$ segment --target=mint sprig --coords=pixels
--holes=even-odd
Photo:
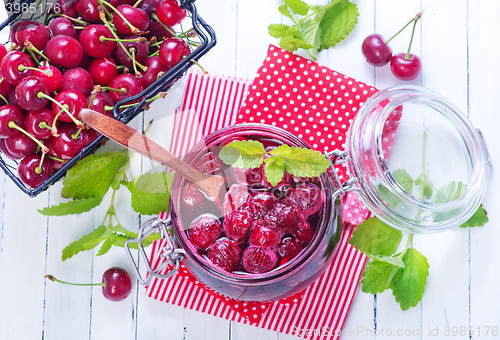
[[[269,34],[274,37],[280,39],[279,46],[293,53],[300,48],[304,49],[313,59],[316,59],[319,51],[335,46],[338,42],[342,41],[352,30],[357,22],[359,14],[356,5],[348,0],[334,0],[323,6],[312,6],[301,0],[284,0],[284,4],[278,7],[279,12],[292,20],[293,25],[277,24],[272,24],[268,26]]]
[[[264,163],[264,171],[266,178],[272,186],[276,186],[283,178],[285,171],[297,177],[317,177],[324,173],[330,166],[330,163],[321,152],[310,149],[297,147],[291,147],[284,144],[266,153],[264,146],[261,142],[253,140],[247,140],[245,141],[235,141],[228,144],[220,151],[219,158],[225,163],[234,167],[249,169],[258,168]]]
[[[406,310],[417,305],[421,300],[424,293],[430,266],[425,256],[416,250],[413,246],[413,234],[408,234],[405,245],[403,250],[397,253],[403,239],[403,233],[389,226],[377,218],[372,217],[358,225],[348,243],[367,255],[371,260],[364,270],[361,281],[363,293],[378,294],[390,289],[402,310]],[[472,217],[459,227],[468,227],[483,226],[488,220],[485,211],[481,205]]]

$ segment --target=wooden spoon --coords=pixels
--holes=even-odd
[[[140,154],[177,172],[196,185],[220,206],[220,196],[224,191],[220,190],[225,187],[225,178],[217,176],[208,176],[195,169],[172,154],[144,135],[125,124],[118,121],[110,117],[89,109],[82,109],[79,115],[80,119],[94,129],[119,144]]]

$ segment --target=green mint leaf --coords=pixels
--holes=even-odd
[[[398,267],[386,262],[373,261],[368,264],[363,274],[361,282],[362,284],[362,291],[366,293],[373,294],[381,293],[387,289],[393,278],[398,271]]]
[[[362,252],[365,253],[377,256],[389,256],[395,253],[402,239],[402,232],[389,226],[375,217],[371,217],[356,227],[349,241],[349,243]]]
[[[308,20],[304,22],[301,28],[302,35],[307,43],[313,47],[306,49],[306,52],[315,60],[320,49],[321,45],[322,30],[320,26],[320,22],[323,17],[317,15],[312,19]]]
[[[313,47],[305,41],[300,31],[298,26],[292,26],[281,24],[272,24],[268,26],[269,34],[276,38],[281,38],[279,43],[280,47],[289,51],[292,52],[296,51],[300,48],[308,49]]]
[[[96,196],[96,197],[65,202],[58,205],[43,208],[38,210],[42,215],[49,216],[59,216],[79,214],[89,211],[100,204],[104,196]]]
[[[100,196],[104,196],[108,190],[118,170],[125,165],[128,157],[126,151],[103,153],[90,155],[84,158],[68,171],[63,183],[64,186],[61,193],[62,197],[69,198],[80,199]]]
[[[290,13],[289,8],[286,4],[284,4],[280,6],[279,5],[278,9],[281,14],[289,18],[292,18],[292,14]]]
[[[418,186],[420,185],[424,200],[425,199],[429,199],[432,197],[433,191],[432,185],[427,175],[425,174],[421,174],[414,182],[415,185]]]
[[[402,268],[405,266],[401,256],[374,256],[373,259],[377,261],[388,263],[397,267]]]
[[[358,10],[356,5],[347,1],[343,1],[327,9],[320,23],[320,27],[323,33],[322,36],[321,49],[326,49],[334,46],[345,38],[352,30],[357,22],[357,19],[359,15]]]
[[[283,24],[270,24],[268,27],[268,31],[271,36],[276,38],[280,38],[289,36],[293,36],[298,33],[300,33],[300,31],[297,26],[291,26]]]
[[[131,238],[137,238],[138,234],[130,231],[122,226],[123,225],[118,224],[113,227],[113,231],[124,234],[130,237]]]
[[[300,15],[307,15],[309,11],[310,7],[308,4],[301,0],[284,0],[285,5],[287,5],[295,14]]]
[[[285,49],[291,52],[295,52],[296,51],[300,48],[307,49],[305,50],[312,48],[312,45],[308,44],[304,39],[301,34],[298,34],[294,36],[289,36],[281,38],[279,44],[280,48]]]
[[[234,167],[238,167],[248,169],[257,168],[262,165],[265,152],[263,144],[254,140],[249,140],[245,141],[235,141],[228,144],[220,151],[219,156],[223,162]]]
[[[453,201],[457,199],[464,193],[466,189],[466,185],[465,185],[460,182],[453,181],[438,189],[435,199],[434,198],[434,203],[445,203]]]
[[[89,233],[85,235],[80,239],[73,242],[62,250],[62,262],[69,258],[79,253],[79,252],[87,250],[85,247],[85,244],[90,242],[101,238],[108,229],[103,225]]]
[[[425,288],[427,276],[429,275],[429,265],[426,258],[414,248],[410,247],[405,252],[402,259],[406,267],[398,269],[398,270],[391,282],[390,287],[397,302],[399,303],[402,310],[406,310],[417,305],[422,298]]]
[[[120,234],[115,234],[114,237],[114,241],[113,245],[120,246],[118,247],[123,247],[125,246],[125,242],[130,238],[126,235]],[[132,249],[138,249],[138,244],[135,242],[131,243],[129,243],[129,247]]]
[[[487,213],[481,204],[480,206],[472,216],[465,222],[459,227],[463,228],[481,226],[483,226],[488,220]]]
[[[101,256],[107,253],[111,248],[114,243],[114,238],[111,234],[103,243],[99,250],[97,254],[97,256]]]
[[[271,157],[264,160],[265,164],[264,169],[266,178],[272,186],[276,186],[283,178],[285,169],[283,159],[279,156],[276,157]]]
[[[168,210],[169,206],[169,181],[169,177],[174,177],[173,173],[157,172],[155,173],[148,173],[138,176],[131,181],[127,187],[132,194],[131,198],[132,208],[137,212],[144,215],[154,215]]]
[[[392,174],[393,177],[403,189],[407,192],[411,194],[413,190],[413,180],[406,170],[402,169],[401,169],[394,171]]]
[[[317,151],[311,149],[291,147],[285,144],[270,151],[271,156],[279,156],[283,159],[285,170],[289,172],[289,173],[298,177],[317,177],[324,173],[330,167],[330,162],[326,159],[324,155]]]

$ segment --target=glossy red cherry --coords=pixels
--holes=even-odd
[[[265,226],[260,223],[257,223],[252,230],[249,238],[249,242],[251,245],[269,247],[274,247],[280,243],[281,236],[276,229]]]
[[[108,86],[114,78],[118,76],[118,70],[115,61],[112,57],[108,56],[106,57],[96,58],[91,61],[88,71],[94,83],[103,86]]]
[[[54,37],[48,41],[45,51],[45,54],[52,64],[66,68],[77,67],[81,61],[83,57],[83,50],[81,45],[78,40],[68,36],[60,35]]]
[[[57,18],[52,18],[49,22],[47,26],[51,34],[51,36],[64,35],[77,39],[77,33],[73,25],[70,20],[64,17],[55,17]]]
[[[374,66],[382,66],[386,64],[391,60],[392,56],[392,51],[390,47],[386,44],[383,38],[380,34],[371,34],[363,41],[362,48],[362,52],[366,59],[368,63]]]
[[[211,246],[218,238],[222,232],[222,228],[218,219],[209,215],[203,215],[192,222],[188,230],[188,235],[191,242],[194,245],[200,250],[204,250]]]
[[[0,152],[2,153],[2,157],[6,157],[12,160],[16,160],[17,158],[11,154],[10,153],[7,149],[5,143],[6,138],[0,138]]]
[[[273,269],[277,265],[278,259],[277,255],[274,251],[267,247],[254,246],[252,245],[245,249],[243,256],[243,267],[247,272],[256,274],[263,273],[267,272]]]
[[[72,89],[80,91],[84,96],[88,96],[92,92],[94,85],[93,81],[88,71],[84,69],[79,67],[74,67],[76,68],[67,69],[64,73],[62,77],[62,82],[61,91],[69,90]]]
[[[30,58],[25,54],[21,52],[17,51],[12,51],[5,56],[0,66],[0,69],[4,79],[14,86],[16,86],[22,78],[32,75],[33,71],[29,68],[33,68],[33,64]]]
[[[44,97],[40,97],[38,93],[42,93],[47,96],[50,94],[47,87],[43,80],[35,76],[29,76],[22,79],[16,87],[15,90],[15,94],[17,101],[18,105],[22,108],[27,111],[37,111],[45,108],[48,103],[48,99]]]
[[[11,39],[14,42],[19,46],[24,46],[25,42],[28,41],[32,43],[34,47],[40,50],[44,49],[50,37],[48,29],[42,24],[32,20],[22,20],[15,23],[12,28],[10,33]]]
[[[17,126],[23,128],[24,126],[24,115],[18,107],[11,105],[4,105],[0,107],[0,138],[4,138],[11,137],[21,134],[21,132],[15,128],[11,127],[9,123],[12,122]]]
[[[63,159],[70,159],[77,155],[88,143],[88,137],[86,129],[80,129],[74,124],[67,124],[61,126],[58,130],[59,136],[53,137],[52,140],[52,146],[55,153],[59,155]]]
[[[34,73],[38,78],[42,79],[47,86],[49,93],[56,92],[60,90],[62,85],[62,76],[61,71],[57,68],[47,63],[37,69],[44,71],[45,72],[39,72],[35,70]]]
[[[279,255],[283,258],[292,258],[299,254],[302,249],[301,242],[299,241],[294,237],[287,237],[282,240],[278,246],[278,251]]]
[[[123,90],[123,92],[114,91],[110,91],[111,97],[116,104],[121,100],[138,94],[144,91],[144,87],[140,81],[133,75],[129,73],[125,73],[114,78],[110,85],[111,88],[116,89]]]
[[[42,154],[31,154],[22,159],[18,167],[18,171],[19,177],[24,183],[32,188],[35,188],[43,184],[44,181],[49,178],[52,174],[52,168],[47,158],[44,158],[42,163]]]
[[[87,97],[87,107],[95,111],[99,112],[108,116],[112,117],[112,108],[115,104],[111,97],[108,93],[103,92],[99,92],[92,96],[93,95],[91,95]],[[93,103],[89,103],[91,98]]]
[[[219,239],[209,248],[208,255],[209,260],[217,267],[229,272],[231,272],[239,269],[241,263],[242,249],[237,246],[236,242],[226,239]]]
[[[90,22],[93,23],[100,23],[101,21],[99,17],[99,10],[98,12],[99,3],[95,0],[78,0],[77,4],[76,5],[76,9],[84,21]]]
[[[169,26],[174,26],[178,24],[186,17],[187,11],[180,8],[176,0],[166,0],[162,2],[157,6],[157,15],[159,19],[164,25]]]
[[[201,204],[204,200],[204,196],[201,192],[196,185],[189,183],[183,188],[183,192],[182,196],[184,205],[191,208]]]
[[[224,224],[224,229],[226,232],[227,236],[236,241],[243,239],[251,229],[253,225],[252,214],[247,210],[235,210],[229,217],[225,219]]]
[[[38,111],[31,111],[26,115],[24,124],[26,131],[38,139],[44,140],[48,139],[52,137],[51,129],[55,116],[51,110],[45,108]],[[56,122],[56,128],[60,127],[59,126],[59,121]]]
[[[99,25],[90,25],[84,28],[80,35],[79,40],[85,53],[90,56],[96,58],[109,56],[113,51],[116,47],[116,41],[105,40],[102,38],[113,39],[115,38],[107,26],[103,25]]]
[[[140,79],[145,88],[146,87],[150,86],[153,82],[157,80],[160,72],[164,72],[163,73],[167,72],[167,68],[162,64],[159,57],[157,56],[152,56],[147,59],[144,64],[147,68],[146,72],[143,73],[141,79]]]
[[[54,99],[58,103],[66,108],[73,117],[77,118],[81,110],[86,107],[86,97],[78,90],[71,89],[64,91],[60,92]],[[68,112],[62,111],[61,107],[54,102],[52,105],[52,109],[53,113],[57,115],[61,111],[60,115],[58,117],[59,120],[65,122],[73,122],[73,119],[66,113]]]
[[[103,296],[107,299],[111,301],[121,301],[125,299],[130,294],[132,287],[132,283],[129,274],[123,269],[118,267],[114,267],[105,271],[102,278],[102,282],[106,284],[102,288]]]
[[[149,22],[149,17],[146,11],[126,4],[122,4],[116,8],[119,13],[134,27],[140,31],[144,31],[148,28]],[[113,17],[113,22],[117,31],[121,33],[127,35],[136,34],[139,32],[133,32],[131,29],[121,17],[121,16],[115,13]]]
[[[323,201],[321,190],[316,185],[312,184],[302,184],[304,185],[299,185],[290,190],[289,193],[288,200],[292,201],[295,205],[299,207],[302,214],[306,217],[314,214],[319,211],[322,205]]]
[[[420,73],[422,68],[422,64],[420,58],[415,55],[410,53],[408,59],[406,53],[398,53],[392,57],[390,64],[390,68],[395,77],[401,80],[408,81],[417,78]]]
[[[253,219],[257,220],[262,218],[270,212],[273,208],[276,202],[277,202],[275,198],[272,193],[268,192],[260,192],[255,195],[250,199],[249,203],[250,207],[253,217]]]
[[[161,61],[169,70],[179,63],[183,59],[188,56],[191,52],[188,45],[184,40],[177,38],[169,38],[161,44],[159,55]]]
[[[148,57],[149,51],[149,46],[147,42],[129,41],[124,41],[122,44],[129,53],[134,56],[135,61],[141,64],[145,62]],[[134,65],[132,60],[125,52],[122,48],[118,48],[116,52],[117,60],[120,64],[130,68],[133,68]],[[137,38],[136,36],[128,36],[123,39],[132,39]]]
[[[5,145],[10,154],[16,158],[16,159],[20,159],[25,157],[36,152],[38,147],[37,143],[25,134],[21,133],[19,134],[5,139]]]
[[[273,209],[273,213],[276,217],[277,227],[284,231],[293,232],[297,227],[300,221],[300,218],[298,208],[293,204],[289,202],[280,203],[282,202],[276,204],[275,208]]]

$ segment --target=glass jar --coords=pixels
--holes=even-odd
[[[347,165],[350,175],[356,177],[359,196],[373,213],[384,222],[403,231],[414,233],[427,233],[443,231],[460,225],[472,216],[481,203],[487,184],[491,165],[486,146],[480,133],[458,107],[437,93],[417,86],[400,86],[384,90],[371,97],[361,108],[353,122],[347,135],[346,146],[350,159]]]

